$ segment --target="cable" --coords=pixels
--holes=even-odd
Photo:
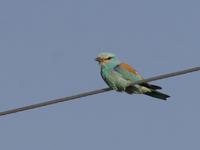
[[[65,97],[57,99],[51,100],[44,102],[39,103],[26,106],[13,109],[11,109],[6,111],[0,112],[0,116],[2,116],[19,112],[33,109],[50,105],[54,104],[71,100],[77,99],[83,97],[89,96],[106,92],[111,91],[113,90],[110,88],[102,88],[104,89],[95,90],[87,92],[82,93],[75,95],[67,97]],[[156,81],[154,80],[159,80],[163,79],[180,75],[193,72],[198,71],[200,70],[200,67],[193,67],[195,68],[191,68],[175,72],[166,74],[160,75],[153,77],[142,80],[137,81],[132,84],[132,85],[139,84],[147,82]]]
[[[175,72],[161,75],[156,76],[152,77],[142,80],[137,81],[132,84],[134,85],[135,84],[139,84],[147,82],[156,81],[154,80],[159,80],[167,78],[176,76],[185,74],[193,72],[198,71],[200,70],[200,67],[194,67],[192,68],[191,68]]]

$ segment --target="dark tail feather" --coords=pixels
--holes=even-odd
[[[141,85],[148,88],[156,90],[158,90],[162,89],[162,87],[155,85],[147,83],[141,83],[143,84],[139,84]]]
[[[170,97],[170,96],[160,92],[153,90],[152,92],[148,92],[144,93],[146,95],[160,99],[164,100],[168,100],[166,99]]]

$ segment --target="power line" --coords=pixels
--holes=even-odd
[[[11,109],[6,111],[0,112],[0,116],[11,114],[19,112],[33,109],[50,105],[54,104],[71,100],[77,99],[83,97],[89,96],[106,92],[111,91],[113,90],[110,88],[102,88],[104,89],[95,90],[87,92],[82,93],[75,95],[67,97],[65,97],[57,99],[51,100],[44,102],[39,103],[26,106],[13,109]],[[200,70],[200,67],[193,67],[195,68],[191,68],[175,72],[161,75],[156,76],[142,80],[137,81],[132,84],[132,85],[139,84],[147,82],[156,81],[154,80],[159,80],[163,79],[180,75],[193,72],[198,71]]]
[[[185,74],[193,72],[198,71],[200,70],[200,67],[194,67],[192,68],[191,68],[179,71],[166,74],[156,76],[152,77],[142,80],[137,81],[132,84],[134,85],[135,84],[139,84],[147,82],[156,81],[154,80],[159,80],[167,78],[176,76]]]

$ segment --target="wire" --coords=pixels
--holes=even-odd
[[[71,96],[67,97],[65,97],[57,99],[51,100],[44,102],[39,103],[26,106],[13,109],[12,109],[5,111],[0,112],[0,116],[2,116],[15,113],[24,111],[33,109],[50,105],[63,102],[72,100],[77,99],[83,97],[94,95],[110,91],[112,91],[112,89],[110,88],[104,88],[102,89],[95,90],[87,92],[86,92]],[[195,68],[191,68],[175,72],[161,75],[156,76],[142,80],[137,81],[132,84],[132,85],[139,84],[147,82],[156,81],[154,80],[159,80],[163,79],[180,75],[193,72],[198,71],[200,70],[200,67],[193,67]]]
[[[159,80],[167,78],[176,76],[185,74],[193,72],[198,71],[200,70],[200,67],[195,67],[191,68],[175,72],[161,75],[156,76],[142,80],[137,81],[133,83],[133,85],[137,84],[146,83],[144,82],[149,82],[157,80]]]

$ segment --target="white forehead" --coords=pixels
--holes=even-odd
[[[104,53],[100,53],[98,56],[98,57],[103,58],[112,57],[116,57],[116,55],[112,53],[107,52],[102,52]]]

